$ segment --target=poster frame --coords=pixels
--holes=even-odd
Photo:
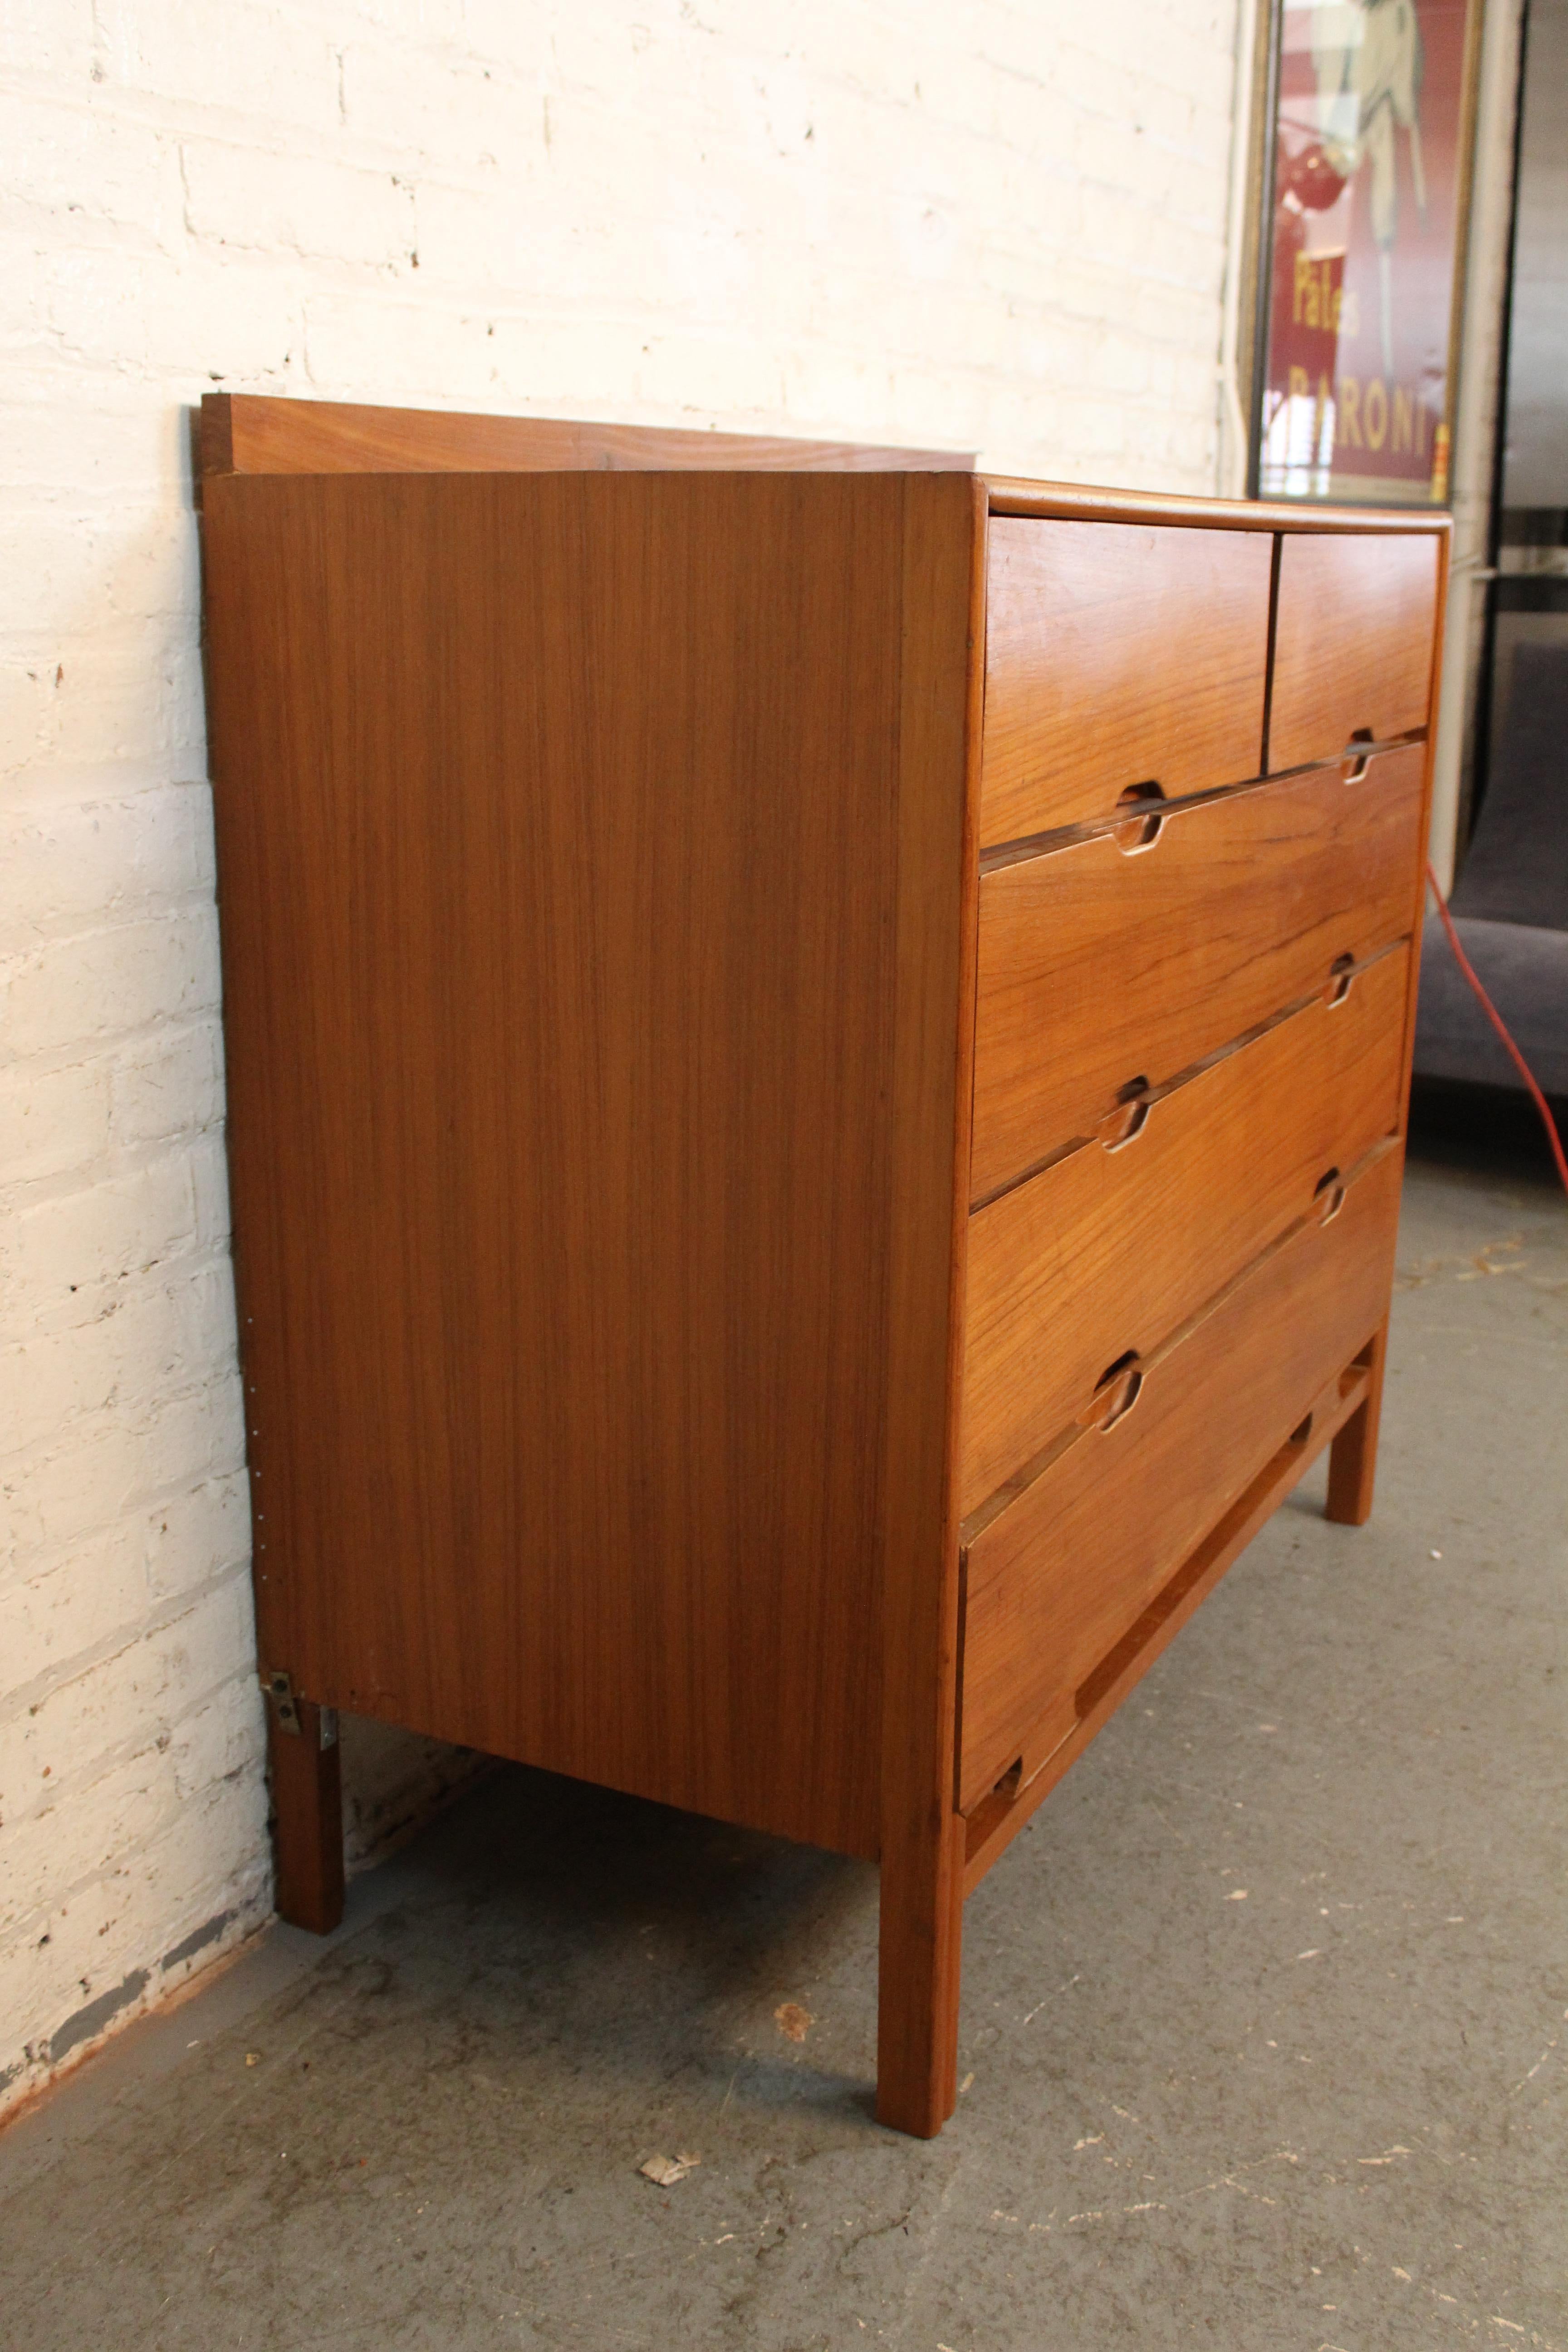
[[[1463,362],[1463,327],[1469,253],[1482,28],[1488,0],[1468,0],[1458,137],[1455,248],[1450,294],[1445,415],[1448,450],[1447,496],[1436,501],[1422,483],[1380,480],[1363,495],[1346,486],[1331,490],[1270,490],[1268,496],[1308,506],[1409,508],[1421,512],[1452,509],[1459,382]],[[1266,36],[1260,84],[1261,133],[1255,150],[1253,226],[1251,379],[1247,410],[1248,429],[1247,498],[1259,499],[1273,285],[1278,122],[1285,0],[1261,0]]]

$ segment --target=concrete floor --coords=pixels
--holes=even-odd
[[[1321,1475],[1269,1527],[969,1905],[959,2114],[935,2144],[893,2137],[869,2118],[877,1890],[873,1870],[510,1769],[480,1787],[403,1854],[353,1885],[346,1926],[326,1945],[281,1927],[197,1998],[129,2033],[0,2140],[0,2338],[7,2347],[458,2352],[510,2346],[802,2352],[879,2343],[921,2352],[1438,2352],[1460,2343],[1568,2352],[1568,1943],[1563,1886],[1565,1519],[1568,1516],[1568,1208],[1537,1176],[1423,1163],[1411,1169],[1377,1515],[1359,1534],[1321,1520]],[[702,2159],[676,2188],[657,2189],[636,2168],[653,2149]],[[797,2044],[773,2021],[793,2000],[815,2021]]]

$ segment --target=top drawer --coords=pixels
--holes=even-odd
[[[1127,788],[1157,780],[1168,798],[1253,778],[1260,772],[1273,535],[1261,531],[995,517],[989,532],[986,686],[980,808],[980,843],[992,846],[1107,814]]]
[[[1336,756],[1360,733],[1381,741],[1426,727],[1432,672],[1440,542],[1435,533],[1303,534],[1285,533],[1282,539],[1268,748],[1270,772]]]

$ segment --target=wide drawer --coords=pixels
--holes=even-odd
[[[1432,676],[1440,543],[1435,533],[1345,535],[1304,532],[1282,537],[1268,754],[1270,772],[1339,754],[1355,738],[1383,740],[1426,728]]]
[[[1109,813],[1125,790],[1156,780],[1168,798],[1253,778],[1261,769],[1272,541],[1268,532],[1038,520],[993,519],[989,535],[985,712],[980,803],[980,841],[997,845]]]
[[[1354,784],[1331,767],[1169,813],[1152,846],[1128,856],[1110,832],[984,875],[980,893],[971,1201],[980,1204],[1077,1138],[1091,1136],[1135,1080],[1158,1087],[1323,984],[1338,959],[1358,961],[1411,932],[1416,910],[1424,751],[1418,745],[1374,757]]]
[[[1390,1147],[1354,1181],[1333,1221],[1303,1224],[1146,1374],[1135,1404],[1108,1429],[1088,1428],[965,1549],[960,1727],[959,1809],[969,1811],[1022,1756],[1026,1778],[1051,1743],[1072,1729],[1085,1683],[1226,1510],[1289,1440],[1313,1402],[1373,1335],[1386,1312],[1397,1223],[1401,1154]]]
[[[1086,1404],[1106,1368],[1130,1349],[1146,1355],[1309,1207],[1329,1169],[1348,1170],[1399,1122],[1409,950],[1397,949],[1357,973],[1336,1003],[1323,996],[1155,1102],[1131,1142],[1086,1145],[973,1215],[969,1223],[960,1512],[966,1517],[1030,1462]]]

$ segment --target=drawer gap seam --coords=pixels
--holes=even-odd
[[[1159,1084],[1141,1083],[1138,1098],[1152,1111],[1161,1102],[1321,1001],[1341,1002],[1356,978],[1412,943],[1408,933],[1388,942],[1359,961],[1334,958],[1322,985],[1284,1005],[1209,1054],[1189,1064]],[[1096,1133],[1072,1137],[1015,1176],[970,1201],[970,1213],[975,1215],[1080,1150],[1100,1141]]]
[[[981,877],[1049,855],[1118,830],[1129,821],[1125,806],[1098,817],[982,847],[978,855]],[[1252,793],[1271,785],[1287,784],[1342,765],[1347,753],[1343,746],[1339,751],[1270,773],[1266,772],[1162,801],[1162,810],[1166,818]],[[1424,728],[1376,740],[1357,740],[1356,753],[1370,760],[1425,741],[1427,730]]]
[[[1282,1229],[1254,1258],[1139,1360],[1144,1378],[1160,1367],[1268,1262],[1306,1229],[1322,1221],[1321,1203],[1316,1202]],[[960,1547],[966,1549],[1073,1446],[1098,1433],[1094,1426],[1074,1419],[963,1521],[960,1529]],[[1399,1143],[1397,1133],[1381,1137],[1348,1171],[1339,1172],[1336,1181],[1345,1194]]]

